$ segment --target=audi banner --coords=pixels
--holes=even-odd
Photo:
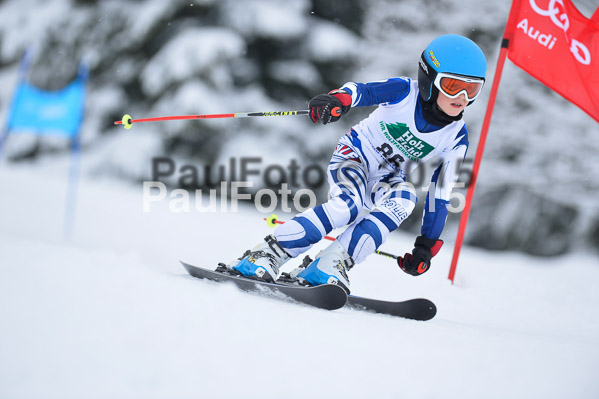
[[[599,122],[599,8],[589,20],[577,10],[570,0],[514,0],[504,36],[508,41],[508,56],[515,64],[574,104],[578,106]]]

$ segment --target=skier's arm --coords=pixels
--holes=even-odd
[[[340,88],[332,91],[326,94],[320,94],[310,100],[309,106],[310,112],[309,116],[314,123],[320,121],[324,124],[337,121],[341,116],[349,111],[351,107],[357,107],[396,103],[402,100],[408,95],[410,88],[410,78],[392,78],[387,80],[367,83],[360,83],[350,82],[346,83]]]
[[[444,228],[447,215],[448,215],[447,207],[450,199],[453,186],[457,180],[461,165],[465,157],[468,146],[468,135],[465,125],[450,146],[442,153],[439,159],[438,166],[435,171],[431,180],[432,187],[429,190],[425,203],[423,221],[421,231],[421,235],[434,240],[438,240]]]
[[[364,83],[347,82],[340,88],[350,94],[352,99],[351,106],[356,107],[370,106],[382,104],[390,104],[397,103],[404,99],[409,94],[411,81],[409,78],[391,78],[386,80]]]
[[[430,188],[425,203],[423,222],[421,230],[421,235],[417,237],[412,252],[398,258],[398,264],[404,272],[418,277],[429,269],[432,257],[436,255],[443,245],[443,241],[439,239],[445,225],[446,218],[448,214],[447,206],[449,202],[452,188],[457,180],[459,169],[467,151],[468,144],[467,131],[465,127],[459,132],[457,137],[441,155],[438,165],[433,175]]]

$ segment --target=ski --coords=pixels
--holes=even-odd
[[[435,304],[431,301],[427,299],[421,298],[412,299],[403,301],[393,302],[358,296],[349,294],[347,300],[346,307],[356,310],[388,315],[409,319],[423,321],[432,319],[436,314],[437,310]],[[289,275],[289,273],[283,273],[277,283],[289,286],[299,286],[297,280]]]
[[[436,314],[436,307],[434,303],[427,299],[420,298],[397,302],[380,300],[352,295],[348,296],[342,288],[336,285],[328,284],[314,287],[302,286],[283,281],[276,283],[270,283],[232,275],[191,265],[181,262],[189,274],[194,277],[219,282],[229,282],[234,284],[243,291],[256,292],[281,298],[290,298],[298,302],[319,308],[330,310],[338,309],[344,306],[359,311],[365,311],[416,320],[424,321],[432,319]],[[276,296],[281,293],[284,297]]]
[[[297,286],[278,284],[265,282],[248,278],[240,277],[212,270],[202,268],[187,264],[181,261],[183,266],[191,276],[202,279],[205,279],[217,282],[227,282],[235,284],[238,288],[244,291],[260,293],[282,299],[290,298],[300,303],[324,309],[331,310],[338,309],[344,306],[347,301],[347,296],[344,290],[340,286],[329,284],[312,287]]]
[[[424,321],[432,319],[436,314],[437,310],[435,305],[431,300],[420,298],[397,302],[386,301],[358,296],[349,295],[346,306],[353,309],[367,311],[410,319]]]

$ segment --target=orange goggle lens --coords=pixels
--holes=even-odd
[[[466,91],[468,99],[471,100],[475,98],[480,92],[483,86],[483,82],[469,82],[462,80],[450,77],[442,77],[439,83],[441,90],[450,96],[454,96],[458,95],[461,91]]]

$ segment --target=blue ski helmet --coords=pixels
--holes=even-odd
[[[485,55],[478,45],[471,40],[463,36],[454,34],[449,34],[440,36],[433,40],[423,52],[419,61],[418,82],[420,95],[424,101],[435,101],[438,95],[438,90],[433,84],[438,73],[449,73],[469,77],[473,77],[485,79],[487,66]]]

